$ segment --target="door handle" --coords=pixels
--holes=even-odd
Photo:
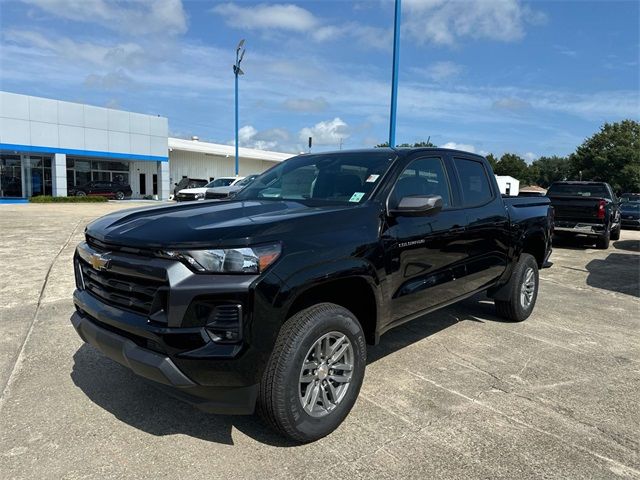
[[[449,229],[449,233],[452,234],[456,234],[464,232],[466,229],[465,227],[456,225]]]

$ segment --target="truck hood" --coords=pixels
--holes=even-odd
[[[377,208],[366,205],[342,205],[308,206],[298,202],[269,200],[259,201],[230,201],[199,202],[195,204],[176,205],[119,211],[100,218],[88,225],[86,234],[108,244],[144,248],[204,248],[241,246],[289,239],[294,242],[314,242],[328,235],[336,238],[340,231],[344,235],[350,230],[377,230]]]

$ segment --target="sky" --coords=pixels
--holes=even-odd
[[[289,152],[305,151],[308,136],[313,136],[313,151],[371,147],[388,139],[394,4],[393,0],[266,2],[223,2],[167,0],[110,1],[104,0],[0,0],[0,90],[167,116],[171,136],[234,144],[233,67],[238,40],[246,39],[240,86],[240,146]],[[543,155],[567,155],[605,122],[640,118],[640,1],[403,0],[396,143],[424,141],[483,154],[513,152],[531,161]]]

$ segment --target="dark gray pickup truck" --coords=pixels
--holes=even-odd
[[[616,240],[620,238],[621,223],[619,202],[610,185],[604,182],[570,181],[554,182],[548,189],[547,194],[555,211],[554,234],[559,235],[584,235],[595,239],[597,248],[607,249],[611,239]]]

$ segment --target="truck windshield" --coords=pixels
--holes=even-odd
[[[572,196],[595,197],[609,198],[609,194],[605,186],[597,184],[552,184],[548,190],[547,195],[552,196]]]
[[[303,155],[289,159],[259,176],[234,198],[238,200],[261,200],[265,199],[307,201],[311,203],[361,203],[367,200],[390,166],[395,158],[395,154],[387,150],[377,152],[357,152]]]

